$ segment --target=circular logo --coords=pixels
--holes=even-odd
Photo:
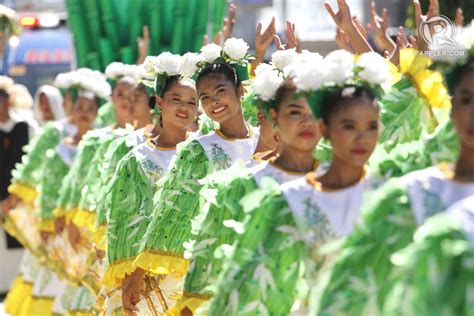
[[[441,15],[432,17],[421,23],[419,28],[419,32],[423,40],[427,43],[433,46],[440,46],[452,44],[455,44],[456,28],[455,24],[451,20],[445,16]]]

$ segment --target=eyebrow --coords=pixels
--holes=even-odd
[[[171,96],[176,96],[181,97],[181,95],[177,93],[172,93]]]
[[[341,122],[344,123],[354,123],[357,121],[350,119],[342,119]]]
[[[292,103],[288,105],[288,107],[292,107],[301,109],[302,107],[303,109],[303,106],[295,103]]]

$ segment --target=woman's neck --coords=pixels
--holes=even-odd
[[[77,132],[73,138],[75,143],[78,144],[81,140],[84,135],[93,128],[89,127],[87,128],[78,128]]]
[[[229,138],[245,138],[249,136],[250,135],[250,131],[247,126],[243,118],[243,116],[241,112],[239,112],[239,114],[234,116],[234,117],[227,121],[220,124],[220,130],[222,134]]]
[[[275,148],[273,148],[267,145],[265,141],[264,141],[262,136],[260,135],[256,148],[254,153],[259,153],[273,151],[277,149]]]
[[[158,136],[156,141],[156,145],[160,147],[167,148],[176,147],[177,144],[184,141],[187,137],[187,133],[186,129],[182,129],[174,128],[171,126],[166,126],[161,129],[161,133]]]
[[[301,173],[306,173],[310,172],[314,170],[314,162],[315,160],[312,156],[312,151],[300,151],[289,148],[283,145],[280,155],[275,159],[274,164],[283,169],[287,171]]]
[[[341,189],[349,187],[359,182],[362,177],[364,173],[364,166],[358,166],[350,165],[334,157],[330,167],[328,171],[323,175],[317,179],[323,186],[329,189]]]
[[[137,118],[134,122],[134,126],[136,129],[140,129],[143,128],[149,124],[153,123],[152,122],[152,117],[150,116],[144,116]]]
[[[11,118],[9,111],[7,111],[1,115],[0,116],[0,123],[4,123],[8,122]]]
[[[466,148],[465,146],[461,146],[460,155],[455,165],[454,175],[454,179],[462,181],[470,182],[474,182],[474,148]]]
[[[120,128],[124,128],[128,122],[129,121],[125,118],[117,118],[116,125],[116,127]]]

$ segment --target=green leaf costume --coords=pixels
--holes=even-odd
[[[138,253],[141,241],[149,223],[149,218],[153,210],[153,196],[158,188],[158,182],[166,172],[173,156],[176,152],[174,148],[167,150],[157,147],[150,141],[136,147],[120,161],[116,172],[109,185],[108,191],[110,196],[110,207],[107,217],[108,225],[107,229],[106,272],[103,282],[110,286],[120,284],[121,279],[128,273],[132,272],[131,268],[133,259]]]
[[[202,187],[201,180],[216,171],[229,168],[240,161],[247,161],[253,155],[258,139],[258,130],[251,130],[249,138],[233,140],[226,139],[217,131],[200,137],[183,147],[177,155],[175,163],[163,181],[161,190],[157,196],[157,201],[150,224],[145,235],[141,246],[139,255],[136,259],[134,265],[154,274],[171,274],[180,279],[186,274],[188,267],[188,260],[183,257],[185,249],[183,243],[189,240],[191,236],[191,221],[198,213],[200,209],[200,192]]]
[[[393,290],[388,296],[384,311],[385,315],[456,315],[465,316],[474,314],[474,298],[469,294],[474,285],[474,268],[472,264],[474,257],[474,195],[453,205],[449,210],[430,219],[416,231],[413,243],[391,256],[395,266],[393,275],[397,278]]]
[[[225,248],[230,246],[238,236],[237,232],[246,213],[244,211],[240,201],[244,196],[258,189],[267,177],[281,183],[288,182],[304,175],[299,173],[290,173],[279,169],[270,163],[264,162],[248,169],[238,165],[226,170],[217,172],[205,179],[207,183],[201,191],[204,201],[202,209],[193,221],[192,239],[184,245],[187,249],[185,257],[190,258],[190,267],[185,279],[183,295],[170,311],[171,314],[178,314],[186,307],[194,312],[206,300],[212,295],[212,288],[216,286],[217,279],[222,270],[224,256],[223,252]]]
[[[41,168],[47,151],[57,146],[62,139],[67,136],[72,136],[73,130],[73,126],[65,120],[56,122],[49,123],[44,126],[39,134],[32,139],[25,149],[25,154],[22,158],[21,163],[17,164],[16,169],[12,171],[13,179],[9,191],[15,194],[26,202],[33,202],[36,197],[38,184],[41,180]]]
[[[315,287],[314,308],[313,315],[375,315],[381,313],[397,279],[394,275],[394,267],[390,260],[391,255],[405,247],[411,242],[417,227],[426,219],[445,210],[454,203],[474,193],[474,183],[462,183],[451,180],[447,174],[445,164],[410,173],[402,178],[390,181],[368,201],[360,224],[344,243],[342,251],[327,275],[324,282]]]

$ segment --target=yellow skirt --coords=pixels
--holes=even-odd
[[[29,299],[29,304],[24,304],[28,306],[23,306],[21,313],[22,316],[25,315],[25,316],[30,315],[38,315],[47,316],[52,315],[53,304],[54,302],[54,298],[46,297],[31,297],[30,301]]]
[[[24,282],[21,273],[15,279],[8,293],[4,302],[4,307],[6,312],[12,315],[16,315],[20,314],[23,306],[27,299],[27,298],[31,298],[33,289],[33,283]]]

